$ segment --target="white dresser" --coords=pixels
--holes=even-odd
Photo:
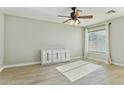
[[[63,62],[70,61],[70,54],[68,50],[67,49],[57,48],[52,48],[54,49],[48,48],[50,49],[42,49],[41,52],[41,60],[42,64],[49,64]]]

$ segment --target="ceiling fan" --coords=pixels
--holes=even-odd
[[[72,20],[74,21],[73,24],[80,24],[81,23],[79,19],[89,19],[93,18],[93,15],[89,15],[83,16],[80,15],[82,11],[76,8],[77,7],[73,7],[71,8],[72,12],[71,11],[70,16],[58,15],[58,17],[61,17],[70,18],[62,23],[65,23]]]

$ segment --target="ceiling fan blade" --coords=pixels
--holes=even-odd
[[[62,17],[71,18],[70,16],[58,15],[58,17]]]
[[[64,23],[65,23],[73,19],[69,19],[63,22]]]
[[[93,18],[93,16],[92,15],[89,15],[85,16],[80,16],[77,18],[81,18],[88,19]]]

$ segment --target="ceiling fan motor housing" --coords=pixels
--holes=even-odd
[[[73,7],[71,8],[75,13],[76,8],[77,7]]]
[[[76,19],[75,12],[72,12],[70,15],[73,20]]]

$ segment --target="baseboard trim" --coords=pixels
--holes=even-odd
[[[112,64],[119,66],[124,67],[124,64],[113,62]]]
[[[36,61],[38,62],[31,62],[20,64],[15,64],[9,65],[5,65],[0,68],[0,72],[7,68],[19,67],[24,66],[33,65],[37,64],[41,64],[41,61]],[[78,56],[80,57],[71,57],[71,60],[82,59],[82,56]]]
[[[18,64],[9,65],[5,65],[4,64],[3,69],[7,68],[18,67],[30,65],[39,64],[42,62],[38,61],[36,62],[32,62],[28,63]]]
[[[0,70],[1,73],[4,69],[4,67],[1,67]]]
[[[83,57],[84,56],[81,56],[77,57],[71,57],[71,60],[82,59]]]

